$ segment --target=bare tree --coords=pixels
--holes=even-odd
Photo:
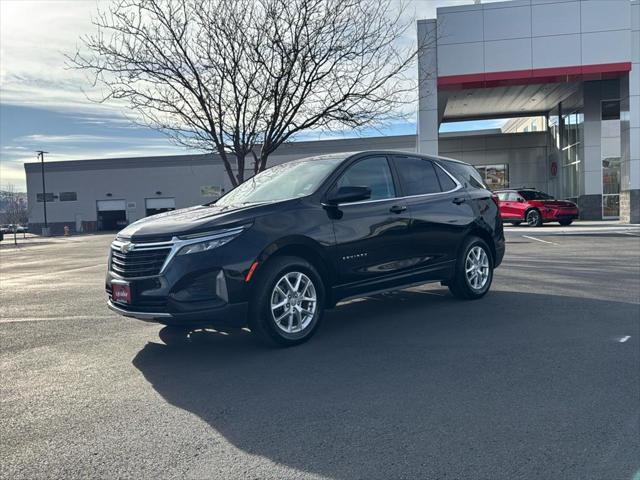
[[[14,244],[17,245],[17,237],[18,229],[24,227],[28,222],[28,211],[26,201],[24,195],[16,192],[14,185],[9,184],[3,192],[4,208],[3,217],[5,222],[11,226],[11,233],[13,233],[14,240]],[[22,230],[23,238],[25,235],[25,230]]]
[[[270,154],[299,132],[315,129],[358,128],[380,125],[398,116],[398,105],[414,100],[415,82],[411,80],[411,69],[418,52],[413,42],[405,40],[413,21],[402,14],[405,9],[395,0],[117,0],[98,13],[94,21],[97,33],[82,38],[82,47],[69,59],[72,66],[91,73],[94,84],[102,87],[103,94],[97,101],[124,100],[136,114],[137,121],[165,133],[180,145],[219,154],[234,187],[243,181],[247,160],[252,161],[254,173],[265,169]],[[238,170],[233,169],[233,157]]]

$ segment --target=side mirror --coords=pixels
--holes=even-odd
[[[342,203],[346,203],[360,201],[369,199],[371,196],[371,190],[369,187],[361,186],[343,186],[331,194],[327,200],[329,205],[336,205]]]
[[[523,203],[526,201],[522,198],[518,198],[517,200],[519,203]]]

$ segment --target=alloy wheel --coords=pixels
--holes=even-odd
[[[539,222],[539,220],[540,214],[535,210],[531,210],[527,215],[527,224],[530,226],[537,226]]]
[[[294,333],[298,333],[307,328],[312,321],[317,308],[317,294],[315,286],[309,277],[303,273],[294,271],[285,274],[277,281],[272,291],[270,303],[271,313],[277,327],[284,332],[289,334]]]
[[[481,246],[477,245],[469,249],[465,262],[465,272],[468,283],[475,290],[481,290],[486,285],[489,278],[490,271],[489,264],[489,259],[487,254]]]

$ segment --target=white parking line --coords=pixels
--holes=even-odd
[[[40,317],[26,317],[14,318],[0,319],[0,324],[14,323],[23,322],[36,322],[53,321],[76,320],[105,320],[109,319],[118,318],[118,317],[112,314],[113,315],[66,315],[62,316]]]
[[[524,238],[526,238],[540,242],[544,243],[549,244],[557,245],[557,243],[544,240],[530,236],[527,235],[523,235]]]
[[[624,343],[632,337],[630,336],[626,336],[622,337],[618,340],[620,344],[621,343]]]

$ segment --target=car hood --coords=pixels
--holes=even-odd
[[[240,224],[247,222],[271,207],[274,203],[259,203],[261,204],[219,206],[215,205],[202,205],[166,212],[141,219],[131,224],[117,234],[118,238],[136,241],[155,242],[171,240],[172,237],[188,234],[192,234]]]

